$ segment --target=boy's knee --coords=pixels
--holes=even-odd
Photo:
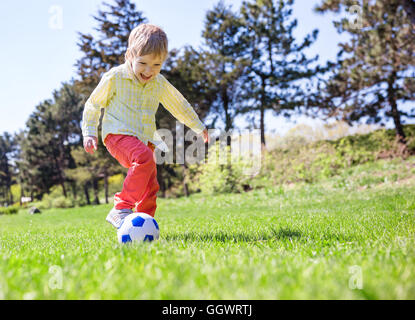
[[[153,153],[150,148],[147,148],[143,151],[137,151],[133,153],[132,163],[142,164],[154,162],[154,157]]]

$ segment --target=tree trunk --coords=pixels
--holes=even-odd
[[[20,182],[20,197],[19,202],[21,207],[23,205],[22,201],[22,197],[24,197],[24,192],[22,184]]]
[[[9,187],[10,201],[11,204],[15,203],[14,202],[13,193],[12,195],[11,187]]]
[[[65,185],[63,181],[61,181],[60,185],[61,183],[61,185],[64,197],[67,198],[67,195]]]
[[[109,192],[108,188],[109,190],[108,176],[107,172],[105,169],[104,176],[104,181],[105,197],[105,203],[108,204],[109,202]]]
[[[229,110],[229,105],[230,103],[226,88],[222,89],[222,97],[223,105],[225,113],[225,135],[232,127],[232,119]],[[227,139],[227,146],[230,146],[231,144],[230,140]]]
[[[72,182],[71,184],[72,188],[72,192],[74,200],[77,200],[77,186],[76,182]]]
[[[161,197],[164,198],[166,197],[166,186],[165,181],[163,178],[163,170],[164,170],[162,166],[157,164],[157,179],[159,183],[161,193]]]
[[[84,184],[84,192],[87,203],[89,205],[91,204],[88,190],[88,182]]]
[[[54,160],[55,166],[57,170],[59,178],[59,184],[61,185],[64,197],[67,198],[66,188],[65,187],[64,182],[65,180],[62,174],[62,170],[63,170],[58,159],[54,155]]]
[[[388,84],[387,95],[388,93],[388,101],[391,108],[391,114],[394,122],[396,134],[398,139],[399,143],[406,145],[406,138],[401,121],[399,110],[398,111],[397,104],[395,94],[394,84],[396,79],[396,73],[394,72],[389,79]]]
[[[93,183],[94,199],[95,197],[94,202],[97,206],[98,205],[100,204],[98,194],[98,179],[93,179]]]
[[[185,197],[188,197],[189,195],[188,186],[186,180],[187,171],[187,167],[185,163],[183,165],[182,163],[183,173],[183,188]]]
[[[261,102],[260,111],[260,126],[261,144],[264,149],[266,145],[265,138],[265,111],[264,106]]]
[[[262,149],[265,149],[266,145],[265,136],[265,102],[265,88],[265,79],[263,76],[261,79],[261,92],[260,113],[260,125],[261,143]]]

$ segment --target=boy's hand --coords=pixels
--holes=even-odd
[[[97,146],[98,142],[97,137],[93,136],[86,136],[83,141],[83,145],[86,152],[92,154],[94,153],[94,150],[97,150]]]
[[[208,143],[209,142],[209,138],[208,131],[207,129],[204,129],[203,133],[202,131],[204,142],[204,143]]]

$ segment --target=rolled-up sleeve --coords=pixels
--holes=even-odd
[[[83,136],[98,136],[98,125],[101,112],[101,108],[106,108],[115,91],[114,84],[114,74],[110,72],[106,72],[103,76],[101,80],[90,96],[85,104],[82,120],[82,132]]]
[[[183,96],[168,80],[163,77],[162,88],[162,92],[160,102],[176,119],[187,126],[198,134],[202,133],[205,128],[204,124],[200,120],[197,114],[187,100]]]

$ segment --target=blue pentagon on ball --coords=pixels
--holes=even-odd
[[[142,227],[145,221],[145,219],[139,216],[137,217],[132,220],[132,225],[136,227]]]
[[[122,235],[121,239],[122,243],[130,242],[132,241],[130,235],[126,234]]]

